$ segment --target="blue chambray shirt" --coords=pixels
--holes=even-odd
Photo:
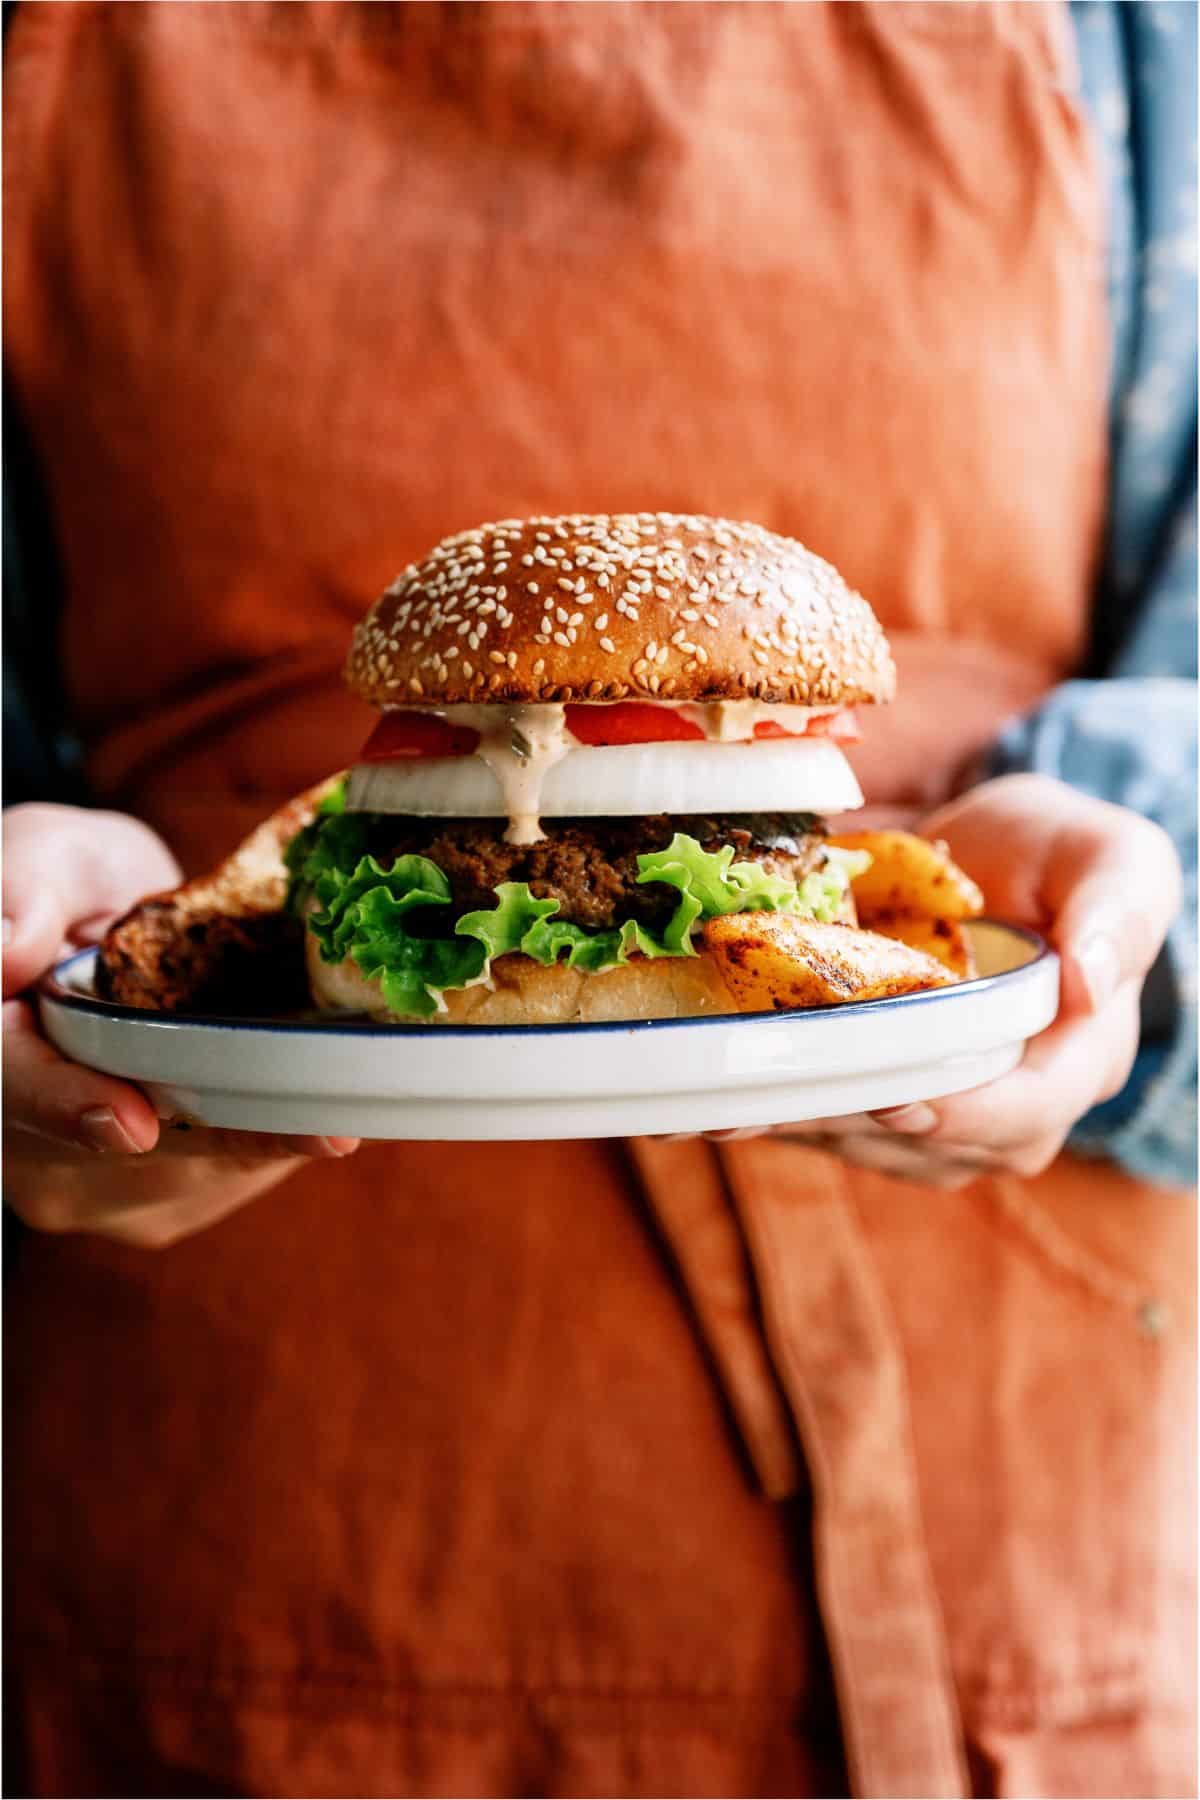
[[[1113,339],[1110,494],[1104,563],[1097,590],[1088,678],[1069,681],[1003,733],[992,760],[992,771],[1035,770],[1142,813],[1170,833],[1184,866],[1186,899],[1148,992],[1158,1019],[1147,1008],[1143,1041],[1132,1077],[1120,1096],[1086,1115],[1071,1136],[1074,1148],[1115,1159],[1136,1174],[1167,1183],[1188,1183],[1195,1177],[1197,1046],[1196,1018],[1197,332],[1197,10],[1190,0],[1076,0],[1072,6],[1084,103],[1102,159],[1108,206],[1108,280]]]

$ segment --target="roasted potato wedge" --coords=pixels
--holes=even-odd
[[[935,958],[952,971],[959,980],[973,979],[978,973],[970,940],[961,922],[951,918],[930,918],[909,913],[876,913],[871,919],[870,930],[906,944]]]
[[[785,913],[759,911],[717,917],[706,924],[702,937],[739,1009],[744,1012],[793,1010],[828,1004],[882,998],[953,984],[955,977],[940,961],[899,941],[841,924],[821,924]]]
[[[835,847],[869,852],[872,864],[851,882],[860,925],[872,926],[877,916],[917,915],[932,919],[960,920],[978,916],[983,908],[983,896],[976,884],[952,861],[946,846],[897,829],[841,834],[828,840]]]
[[[290,839],[313,818],[319,805],[341,777],[334,776],[296,797],[259,825],[218,868],[171,891],[143,899],[110,927],[100,948],[96,970],[97,993],[124,1005],[161,1012],[187,1011],[245,1016],[304,1008],[311,1003],[303,967],[303,927],[284,907],[288,879],[283,853]]]

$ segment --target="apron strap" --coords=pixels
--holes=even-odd
[[[959,1797],[971,1793],[946,1639],[924,1539],[903,1361],[877,1273],[854,1216],[841,1167],[827,1156],[765,1138],[726,1146],[720,1151],[757,1278],[767,1342],[803,1444],[813,1485],[817,1582],[839,1697],[853,1790],[859,1796]]]
[[[972,1793],[944,1628],[924,1538],[903,1361],[877,1273],[857,1224],[841,1167],[830,1157],[766,1137],[721,1146],[640,1140],[630,1146],[656,1220],[669,1242],[765,1493],[779,1499],[797,1489],[806,1464],[813,1491],[817,1588],[835,1677],[853,1793],[867,1800],[957,1800]]]
[[[771,1365],[763,1335],[746,1248],[717,1157],[702,1139],[691,1138],[677,1142],[655,1139],[631,1140],[629,1149],[659,1230],[667,1241],[761,1489],[772,1501],[788,1499],[806,1484],[803,1460],[788,1406]]]

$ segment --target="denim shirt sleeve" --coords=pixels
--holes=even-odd
[[[1082,791],[1130,807],[1161,825],[1176,844],[1185,873],[1185,903],[1145,990],[1141,1047],[1130,1079],[1121,1095],[1088,1113],[1072,1133],[1072,1146],[1108,1158],[1149,1179],[1185,1185],[1195,1179],[1197,1039],[1196,1016],[1196,349],[1195,217],[1197,18],[1195,7],[1130,0],[1076,0],[1073,9],[1084,102],[1102,161],[1108,196],[1108,277],[1113,346],[1109,515],[1086,678],[1065,683],[1031,714],[1009,724],[990,759],[993,774],[1025,769],[1055,776]]]

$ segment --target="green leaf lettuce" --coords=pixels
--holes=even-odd
[[[386,1005],[395,1013],[426,1018],[444,1007],[443,992],[487,980],[493,959],[518,951],[547,966],[560,962],[593,974],[624,963],[633,954],[649,957],[695,955],[692,932],[705,918],[749,910],[784,910],[825,921],[835,918],[848,886],[849,871],[835,859],[797,884],[748,861],[734,862],[731,846],[707,853],[694,838],[679,832],[665,849],[639,856],[639,883],[662,883],[675,889],[679,899],[667,924],[656,934],[632,918],[608,930],[590,931],[558,917],[559,901],[537,898],[526,883],[499,883],[495,906],[462,914],[452,922],[445,909],[453,904],[449,881],[435,862],[418,855],[400,856],[386,869],[367,850],[366,816],[332,811],[317,818],[294,838],[284,854],[290,877],[288,905],[306,915],[323,959],[333,964],[350,958],[368,980],[377,980]]]

